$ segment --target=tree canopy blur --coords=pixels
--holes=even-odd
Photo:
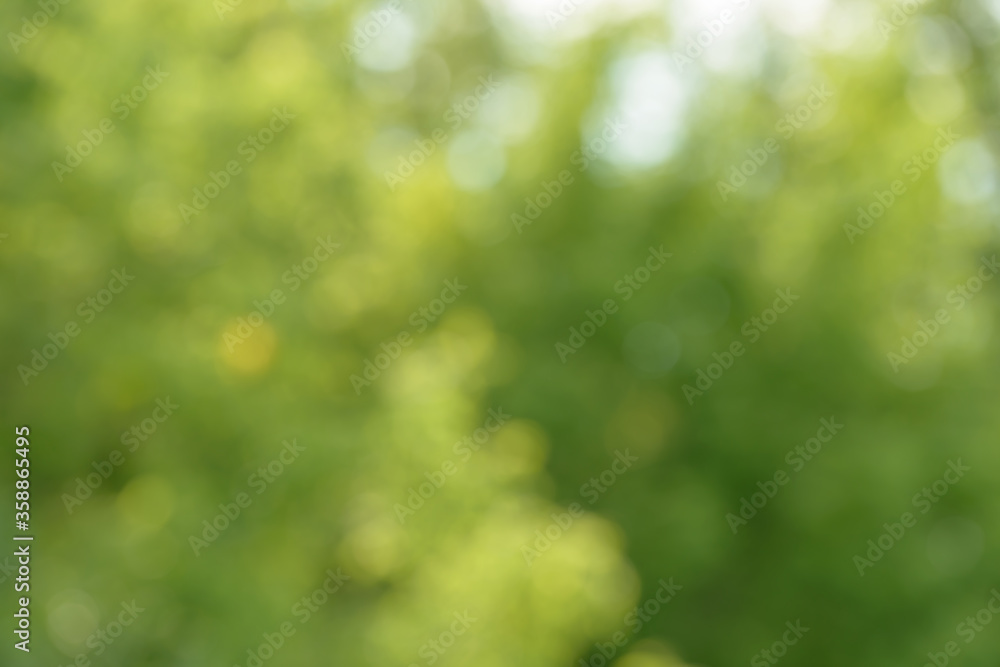
[[[33,660],[55,665],[415,665],[679,667],[683,665],[922,665],[937,655],[972,666],[996,657],[1000,641],[983,614],[997,584],[990,562],[997,556],[997,343],[997,124],[1000,3],[995,0],[877,3],[860,0],[393,0],[385,4],[311,0],[221,0],[181,3],[16,0],[0,8],[8,39],[0,61],[0,273],[3,277],[4,423],[32,428]],[[132,602],[143,610],[126,628],[111,626]],[[4,661],[23,659],[8,643]]]

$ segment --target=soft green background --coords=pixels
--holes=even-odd
[[[348,62],[341,47],[379,6],[346,2],[246,0],[221,16],[210,2],[69,2],[19,52],[0,44],[0,330],[4,368],[0,412],[11,450],[15,424],[32,429],[33,649],[28,657],[2,643],[3,664],[67,665],[82,651],[98,666],[247,665],[247,651],[287,620],[298,630],[266,665],[426,665],[418,650],[466,609],[478,620],[435,665],[576,666],[619,630],[631,639],[616,657],[622,667],[746,664],[798,618],[810,631],[782,660],[790,665],[917,666],[948,641],[960,641],[963,667],[994,665],[1000,644],[992,624],[967,645],[955,634],[958,623],[984,606],[998,580],[997,285],[990,283],[897,375],[886,358],[996,251],[998,5],[984,0],[927,3],[897,31],[879,34],[891,5],[806,2],[805,19],[781,3],[755,2],[681,75],[671,59],[689,40],[680,25],[700,4],[587,2],[553,27],[530,3],[408,2],[361,59]],[[958,457],[972,470],[862,578],[851,560]],[[832,415],[846,427],[735,536],[725,519]],[[451,445],[477,429],[497,406],[514,416],[404,525],[392,507],[454,455]],[[844,229],[948,125],[962,138],[863,235],[850,242]],[[187,542],[281,450],[285,438],[307,449],[197,558]],[[785,287],[801,297],[693,406],[681,391],[698,376]],[[181,406],[84,504],[68,514],[64,497],[167,396]],[[189,225],[178,211],[269,120],[274,106],[297,116]],[[615,113],[632,114],[646,133],[624,138],[582,174],[571,156]],[[574,501],[588,512],[529,567],[520,548]],[[554,347],[609,297],[621,308],[565,365]],[[723,201],[716,183],[772,136],[781,148],[746,185]],[[72,319],[82,331],[27,387],[16,370]],[[383,173],[441,126],[448,140],[395,191]],[[510,218],[565,168],[575,180],[537,220],[517,233]],[[51,165],[108,116],[117,128],[61,183]],[[414,341],[359,397],[349,379],[404,330]],[[306,625],[291,614],[294,603],[321,585],[330,567],[352,578]],[[223,337],[275,288],[288,300],[230,354]],[[623,619],[670,577],[684,589],[635,636]],[[580,487],[626,449],[640,460],[593,504],[582,500]],[[132,598],[146,610],[99,658],[85,645]],[[632,299],[623,301],[613,287],[661,245],[673,256]],[[329,235],[341,248],[293,293],[281,277]],[[76,311],[123,266],[136,280],[89,324]],[[141,81],[149,65],[170,74],[124,121],[111,112],[112,102]],[[821,83],[836,93],[788,140],[775,127]],[[421,334],[409,319],[455,278],[469,289]],[[443,116],[490,75],[505,84],[454,131]],[[19,0],[0,8],[5,35],[39,7]],[[639,61],[660,63],[651,79],[627,78]],[[13,525],[12,500],[0,504],[5,525]],[[700,8],[708,19],[736,3]],[[7,578],[3,615],[14,608]]]

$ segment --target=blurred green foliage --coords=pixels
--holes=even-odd
[[[997,286],[988,282],[959,308],[953,294],[996,250],[998,5],[990,0],[927,3],[914,14],[867,2],[610,3],[434,2],[379,5],[314,1],[55,3],[36,34],[24,25],[41,5],[19,0],[0,9],[8,35],[0,60],[0,255],[4,425],[32,427],[33,651],[27,659],[4,644],[4,663],[68,665],[81,653],[95,665],[242,665],[286,621],[296,629],[265,665],[603,665],[599,645],[625,637],[612,662],[623,667],[744,664],[782,638],[788,620],[811,628],[783,664],[915,665],[957,640],[964,665],[987,664],[1000,650],[991,626],[967,645],[955,627],[987,604],[997,555]],[[907,510],[918,522],[861,577],[853,560]],[[783,469],[791,478],[735,535],[726,517]],[[832,416],[845,427],[799,472],[784,458]],[[959,458],[972,469],[923,515],[911,500]],[[942,308],[950,320],[895,373],[888,357]],[[556,348],[610,298],[617,308],[563,363]],[[746,350],[693,402],[683,393],[736,341]],[[192,540],[243,492],[250,504],[196,555]],[[628,298],[617,286],[661,246],[673,256]],[[913,180],[906,166],[950,126],[960,138]],[[94,639],[132,599],[146,610],[110,646]],[[351,579],[303,621],[302,604],[338,567]],[[117,450],[125,460],[80,504],[65,500]],[[847,229],[898,180],[907,187],[860,235]],[[665,580],[683,588],[637,629],[633,609],[654,596]],[[475,450],[455,446],[485,424],[491,408],[513,416]],[[765,330],[749,323],[789,288],[800,299]],[[477,620],[441,654],[429,647],[466,611]],[[638,460],[598,494],[592,484],[626,450]],[[536,534],[568,516],[574,502],[586,511],[546,547]],[[169,398],[180,407],[148,433],[157,400]],[[115,269],[136,276],[125,289],[102,302]],[[834,94],[792,123],[816,85]],[[435,304],[448,280],[469,286],[449,305]],[[294,114],[285,130],[264,134],[275,108]],[[620,138],[593,143],[616,116],[628,125]],[[306,448],[273,475],[285,440]],[[311,266],[318,238],[341,246]],[[155,86],[143,85],[149,67],[170,73]],[[496,93],[476,93],[483,76],[502,82]],[[50,360],[42,348],[66,342]]]

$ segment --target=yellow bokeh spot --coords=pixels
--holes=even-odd
[[[249,326],[245,317],[238,320],[231,320],[224,329],[219,339],[218,354],[219,358],[226,367],[244,375],[253,375],[263,372],[271,364],[277,345],[277,334],[271,325],[266,321],[256,327]]]

